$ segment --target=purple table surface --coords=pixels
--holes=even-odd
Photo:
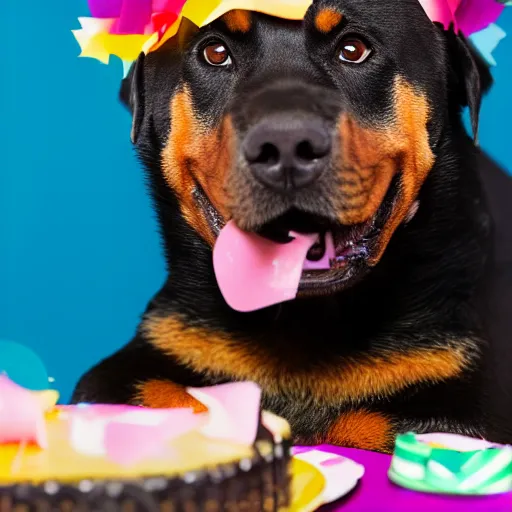
[[[365,467],[365,474],[358,486],[352,493],[340,502],[323,508],[322,512],[399,512],[403,511],[420,512],[426,511],[431,512],[512,512],[512,493],[482,497],[462,497],[434,495],[412,491],[397,486],[390,481],[387,475],[391,460],[391,456],[370,452],[323,445],[316,449],[344,456],[351,459]]]

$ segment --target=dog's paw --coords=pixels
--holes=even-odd
[[[193,397],[187,392],[185,387],[168,380],[160,380],[154,379],[139,383],[136,387],[137,391],[135,397],[134,402],[145,407],[154,408],[192,408],[195,413],[207,412],[207,408],[203,404]]]

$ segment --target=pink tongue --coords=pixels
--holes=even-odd
[[[317,234],[307,235],[290,233],[294,240],[286,244],[275,243],[258,235],[240,230],[232,220],[222,230],[214,247],[213,256],[214,269],[219,287],[228,305],[237,311],[248,312],[257,310],[294,299],[297,295],[300,280],[308,252],[318,239]]]

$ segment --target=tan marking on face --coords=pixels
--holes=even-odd
[[[251,15],[250,11],[238,9],[227,12],[221,19],[232,33],[246,33],[250,31],[252,23],[251,22]]]
[[[299,398],[311,395],[319,403],[357,403],[365,398],[390,396],[421,383],[435,383],[455,377],[471,364],[474,346],[468,339],[466,343],[451,343],[447,339],[447,348],[412,349],[399,353],[379,353],[356,357],[334,359],[328,364],[311,365],[311,361],[301,361],[291,352],[284,357],[271,349],[265,350],[248,340],[238,340],[218,332],[189,326],[178,318],[170,317],[147,317],[143,324],[143,329],[152,344],[185,366],[197,372],[232,380],[249,380],[257,382],[268,395],[285,393]]]
[[[204,214],[194,198],[194,191],[197,185],[200,185],[217,211],[226,219],[227,214],[226,205],[225,178],[232,166],[234,151],[234,141],[233,126],[229,117],[224,118],[219,127],[212,129],[207,128],[194,111],[190,90],[186,87],[175,95],[171,103],[171,130],[168,141],[162,152],[162,167],[165,179],[177,195],[184,218],[211,246],[214,242],[214,235]]]
[[[315,26],[318,31],[324,34],[328,34],[330,32],[340,24],[344,16],[337,10],[333,8],[324,8],[319,11],[315,18]]]
[[[385,138],[379,133],[371,129],[363,128],[349,116],[344,114],[340,120],[339,127],[341,143],[342,166],[340,174],[342,199],[342,204],[339,209],[339,220],[346,224],[356,224],[364,222],[374,215],[383,201],[396,170],[396,165],[394,159],[395,148],[387,147]]]
[[[395,100],[397,117],[395,136],[402,135],[402,144],[406,149],[401,155],[401,161],[402,175],[400,191],[397,200],[390,218],[384,227],[380,236],[379,253],[374,257],[377,262],[384,252],[392,236],[400,224],[404,222],[422,186],[435,163],[435,157],[430,146],[427,126],[430,116],[430,110],[427,99],[424,95],[417,92],[403,80],[398,80],[395,89]]]
[[[381,414],[364,410],[357,410],[342,414],[338,420],[330,427],[325,438],[322,443],[352,448],[390,453],[392,449],[394,434],[393,426],[387,417]]]
[[[195,413],[207,412],[207,408],[203,404],[187,393],[185,387],[167,380],[160,380],[154,379],[139,384],[136,388],[135,403],[139,404],[145,407],[161,409],[180,408],[193,408]]]
[[[339,122],[339,132],[342,164],[339,175],[341,195],[338,209],[340,222],[347,224],[356,224],[365,222],[375,215],[382,203],[396,173],[401,171],[401,185],[399,194],[391,215],[380,235],[377,248],[371,259],[371,264],[376,264],[380,259],[397,227],[404,221],[433,165],[435,158],[429,144],[429,137],[427,128],[430,112],[427,98],[402,78],[397,78],[395,85],[394,99],[395,105],[395,116],[389,127],[384,129],[379,129],[364,127],[346,114],[342,115]]]

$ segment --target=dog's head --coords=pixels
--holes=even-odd
[[[318,260],[324,255],[326,234],[331,233],[335,250],[328,269],[303,272],[301,291],[328,294],[340,290],[360,277],[379,262],[397,229],[409,221],[418,207],[417,198],[438,157],[439,149],[458,118],[462,106],[469,105],[476,135],[481,95],[490,83],[490,75],[464,39],[432,23],[417,0],[320,0],[313,3],[303,22],[288,21],[253,12],[234,10],[201,30],[184,21],[177,36],[157,51],[139,59],[124,83],[121,95],[133,113],[132,137],[144,159],[158,160],[158,168],[168,188],[178,200],[181,215],[202,239],[212,247],[222,224],[232,218],[241,229],[284,243],[290,231],[320,234],[319,242],[309,251],[308,260]]]

